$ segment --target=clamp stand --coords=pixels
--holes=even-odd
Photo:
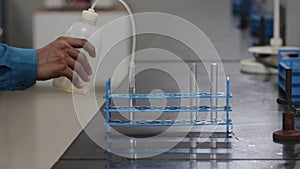
[[[285,100],[277,99],[277,103],[280,104],[285,105],[285,111],[283,114],[283,129],[278,131],[275,131],[273,134],[273,140],[276,141],[300,141],[300,132],[295,130],[294,131],[295,115],[295,109],[294,104],[292,101],[292,69],[286,69],[286,96]]]

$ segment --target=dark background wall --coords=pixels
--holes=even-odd
[[[7,41],[9,45],[28,48],[32,47],[32,15],[34,10],[42,8],[43,6],[44,1],[42,0],[6,0],[7,7],[6,8],[6,17],[7,17],[6,21],[7,25],[6,27],[7,37]]]

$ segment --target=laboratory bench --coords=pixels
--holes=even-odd
[[[189,133],[186,138],[172,149],[165,153],[148,158],[136,159],[127,158],[112,154],[107,157],[107,152],[95,143],[86,132],[92,130],[95,132],[104,126],[99,119],[103,112],[99,111],[82,132],[80,133],[53,167],[54,169],[99,168],[123,169],[128,168],[158,168],[162,169],[171,168],[226,168],[230,169],[247,168],[300,168],[299,157],[299,144],[293,143],[288,143],[282,144],[273,142],[272,133],[277,130],[281,129],[282,110],[279,110],[276,100],[278,96],[276,83],[277,79],[277,75],[253,75],[240,73],[240,69],[238,65],[239,61],[223,61],[223,65],[227,76],[231,78],[231,89],[233,96],[231,103],[233,110],[231,117],[233,123],[232,130],[233,134],[231,138],[218,139],[216,142],[217,148],[211,148],[211,143],[210,138],[204,142],[198,143],[196,147],[191,148],[190,140],[199,137],[194,133]],[[153,83],[149,84],[145,79],[155,80],[159,79],[160,87],[164,89],[170,89],[174,92],[179,89],[167,82],[171,79],[165,78],[163,74],[157,73],[153,79],[153,73],[144,74],[140,72],[144,75],[137,76],[137,91],[145,92],[153,89]],[[199,79],[207,78],[205,70],[200,69],[198,72]],[[300,130],[300,120],[296,118],[296,128]],[[167,140],[154,140],[162,143]],[[112,137],[110,140],[117,139]],[[158,79],[157,76],[163,76]],[[132,130],[128,127],[127,130]],[[122,140],[125,142],[129,140]]]
[[[232,120],[232,131],[233,135],[228,139],[221,137],[216,140],[212,139],[208,139],[203,142],[195,144],[194,142],[198,135],[194,132],[189,133],[185,138],[172,149],[162,154],[147,158],[137,159],[119,156],[108,152],[99,146],[90,138],[89,131],[95,133],[101,141],[106,139],[96,134],[103,130],[104,124],[99,120],[103,113],[103,107],[73,141],[56,163],[51,167],[54,169],[75,169],[83,168],[96,169],[100,168],[111,169],[122,169],[147,168],[155,169],[182,168],[209,168],[213,169],[217,168],[238,169],[243,168],[247,169],[258,168],[264,169],[269,168],[279,169],[284,168],[300,168],[299,147],[300,145],[296,143],[288,143],[282,144],[273,142],[272,133],[282,128],[282,114],[283,110],[277,105],[276,100],[278,96],[277,75],[254,75],[241,73],[239,64],[241,59],[245,58],[252,57],[248,52],[248,47],[252,45],[254,40],[247,31],[241,31],[237,29],[238,19],[230,16],[230,9],[228,1],[222,1],[223,6],[215,4],[215,1],[205,1],[205,6],[198,6],[200,13],[196,18],[188,13],[181,14],[187,19],[194,19],[193,23],[201,29],[211,40],[219,54],[223,64],[226,76],[230,77],[231,83],[231,91],[233,96],[231,103],[233,111],[230,115]],[[151,71],[140,72],[136,78],[137,91],[141,93],[148,93],[155,89],[160,89],[167,93],[179,92],[174,79],[170,78],[163,73]],[[175,42],[171,42],[160,37],[159,41],[155,40],[150,45],[140,40],[139,48],[148,47],[165,49],[181,56],[187,62],[193,62],[192,53],[187,50],[182,48]],[[205,90],[209,90],[209,80],[207,72],[203,67],[202,63],[198,62],[198,84]],[[141,61],[137,66],[144,64],[175,64],[166,62],[164,63],[157,61]],[[118,130],[128,134],[132,130],[134,137],[140,137],[141,131],[138,135],[134,135],[136,128],[128,129],[120,129]],[[174,137],[169,137],[168,139],[156,140],[158,143],[167,144]],[[300,120],[296,117],[296,129],[300,129]],[[124,80],[119,87],[126,86],[128,80]],[[179,77],[188,79],[187,74],[182,73]],[[118,141],[118,137],[114,138],[112,135],[111,142]],[[211,16],[210,22],[200,22],[210,17]],[[146,137],[153,136],[146,134],[141,137]],[[213,10],[213,13],[209,12],[206,8]],[[150,131],[144,128],[145,133]],[[130,140],[122,140],[125,142],[130,142]],[[145,152],[148,150],[136,150]],[[215,10],[222,7],[222,10]]]
[[[228,139],[221,137],[214,141],[209,139],[194,146],[193,140],[198,138],[195,132],[189,133],[183,141],[179,143],[172,149],[162,154],[146,158],[138,159],[123,157],[108,152],[99,146],[90,137],[89,132],[93,132],[101,141],[108,141],[100,134],[105,126],[99,119],[103,114],[103,106],[100,110],[91,120],[86,127],[73,141],[56,163],[52,167],[53,169],[84,168],[96,169],[101,168],[109,169],[144,168],[154,169],[181,168],[226,168],[230,169],[247,168],[299,168],[298,148],[299,144],[291,143],[281,144],[273,142],[272,133],[277,130],[281,129],[282,123],[282,114],[283,110],[279,108],[276,102],[278,96],[277,75],[254,75],[241,73],[239,64],[241,59],[251,57],[248,52],[249,45],[252,45],[254,39],[245,31],[238,30],[236,26],[238,21],[230,15],[229,8],[224,10],[215,10],[214,14],[210,13],[203,9],[199,10],[206,14],[197,16],[199,21],[195,23],[200,29],[204,31],[211,40],[219,54],[223,65],[226,76],[230,77],[231,83],[230,87],[233,96],[231,103],[233,111],[230,115],[233,123],[232,128],[233,136]],[[156,89],[160,89],[167,93],[173,93],[180,92],[173,79],[167,76],[162,72],[151,70],[139,72],[136,77],[136,90],[141,93],[148,93]],[[160,37],[159,41],[155,40],[150,45],[139,39],[141,49],[149,47],[156,48],[161,48],[178,54],[186,63],[190,63],[195,62],[193,54],[187,49],[182,47],[177,43]],[[209,80],[208,75],[201,62],[196,61],[198,65],[198,84],[204,90],[209,90]],[[117,128],[120,132],[132,134],[136,137],[140,137],[141,131],[146,132],[142,137],[150,137],[149,130],[144,128],[140,130],[133,128]],[[137,63],[137,68],[148,64],[152,65],[161,64],[175,64],[177,63],[157,60],[143,60]],[[210,23],[204,23],[200,21],[205,19],[209,14],[214,16]],[[178,72],[180,77],[188,82],[188,75],[184,72]],[[159,143],[164,144],[168,144],[172,136],[165,140],[155,140]],[[118,87],[124,89],[127,84],[126,78]],[[210,1],[205,5],[214,8],[214,1]],[[111,142],[120,141],[112,135],[110,139]],[[299,118],[296,121],[296,128],[300,129]],[[189,86],[187,82],[186,89],[188,91]],[[184,17],[189,18],[188,12]],[[146,152],[149,150],[136,150]],[[123,140],[125,143],[131,140]],[[171,66],[172,67],[179,69],[179,67]],[[157,130],[162,131],[158,126]],[[154,127],[150,130],[156,130]]]

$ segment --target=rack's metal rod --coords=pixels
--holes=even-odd
[[[109,133],[110,131],[110,120],[111,112],[109,111],[111,102],[111,98],[110,100],[109,97],[111,94],[111,87],[110,80],[109,78],[106,82],[106,94],[105,94],[107,99],[106,100],[106,105],[105,107],[106,111],[105,109],[106,115],[106,132]]]
[[[231,94],[230,93],[230,79],[228,76],[226,79],[226,91],[227,95],[226,102],[226,129],[227,137],[229,137],[229,124],[230,126],[229,113],[230,107],[229,103],[229,99]]]

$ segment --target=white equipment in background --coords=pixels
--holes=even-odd
[[[280,36],[280,0],[274,0],[274,36],[271,40],[271,46],[264,46],[250,47],[248,51],[256,56],[263,54],[271,55],[273,56],[277,55],[279,49],[300,49],[299,47],[283,46],[282,45],[282,40]],[[260,74],[277,74],[277,69],[272,68],[268,67],[263,64],[256,61],[254,57],[249,59],[243,59],[240,63],[242,72]]]

